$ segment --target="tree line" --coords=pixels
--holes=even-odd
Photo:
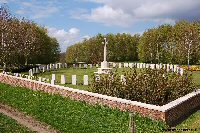
[[[77,62],[100,63],[103,59],[103,46],[102,42],[104,37],[106,37],[108,41],[107,49],[108,53],[107,55],[108,61],[124,62],[125,61],[139,61],[147,63],[163,63],[184,64],[188,64],[188,60],[190,64],[196,64],[200,63],[200,21],[194,21],[190,22],[183,20],[178,22],[173,25],[168,24],[164,24],[157,27],[146,30],[142,35],[135,34],[135,35],[128,34],[122,33],[124,34],[109,34],[105,35],[99,34],[89,39],[71,46],[67,48],[66,53],[66,61],[72,63]]]
[[[5,66],[3,67],[10,66],[15,66],[31,64],[41,64],[39,63],[45,64],[53,62],[55,62],[59,57],[60,50],[59,45],[56,39],[52,38],[47,35],[47,30],[43,27],[38,26],[37,24],[32,21],[22,18],[24,19],[19,19],[11,15],[10,11],[6,5],[2,5],[0,8],[0,28],[1,26],[0,33],[0,64]]]
[[[133,36],[129,34],[124,34],[126,33],[120,34],[119,33],[115,35],[113,34],[108,34],[106,35],[98,34],[95,36],[87,40],[85,40],[82,42],[80,42],[67,48],[66,53],[66,61],[70,63],[78,62],[97,63],[101,62],[103,59],[103,49],[104,45],[102,43],[105,37],[106,37],[108,41],[107,50],[107,60],[110,61],[114,61],[118,62],[123,61],[127,61],[138,60],[138,55],[137,48],[139,41],[140,36],[137,34]]]

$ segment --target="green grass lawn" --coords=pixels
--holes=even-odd
[[[184,121],[175,128],[179,129],[197,129],[197,132],[199,133],[200,131],[200,110],[190,116],[189,118]]]
[[[193,76],[194,82],[196,86],[200,87],[200,71],[193,71],[193,74],[192,72]]]
[[[42,122],[44,122],[50,125],[56,129],[62,132],[69,133],[127,133],[129,124],[129,112],[122,112],[116,109],[110,109],[110,108],[98,105],[89,105],[84,102],[74,101],[68,98],[64,98],[58,95],[53,95],[45,93],[39,91],[35,91],[28,89],[18,87],[14,87],[9,85],[3,84],[0,83],[0,103],[6,104],[26,113],[34,117]],[[158,121],[154,121],[148,118],[141,117],[136,113],[135,118],[136,128],[137,132],[146,133],[156,132],[160,132],[167,126],[163,123]]]
[[[12,118],[5,116],[7,115],[3,115],[1,112],[0,115],[0,133],[33,133],[33,132],[29,130],[29,129],[25,127],[20,125],[21,124],[18,124],[16,120],[10,119]]]
[[[62,74],[66,75],[67,81],[68,82],[64,85],[72,88],[73,88],[85,90],[89,90],[88,87],[89,86],[84,86],[83,83],[83,75],[88,75],[89,77],[89,84],[93,78],[94,72],[98,71],[97,70],[97,68],[91,68],[93,69],[89,68],[85,69],[75,68],[64,68],[66,69],[61,69],[53,71],[37,74],[38,77],[41,77],[51,79],[52,74],[56,74],[56,80],[57,80],[56,84],[59,84],[60,82],[60,78]],[[200,71],[195,71],[194,70],[193,75],[194,82],[196,86],[200,86]],[[73,75],[77,75],[77,85],[71,85],[71,76]],[[130,68],[119,68],[121,69],[117,68],[119,69],[113,69],[113,71],[117,71],[119,74],[123,74],[124,72],[125,71],[129,69]],[[138,71],[140,71],[140,69],[135,69]]]

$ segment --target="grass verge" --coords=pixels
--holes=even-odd
[[[96,105],[95,106],[87,104],[84,102],[74,101],[68,98],[64,98],[58,95],[53,95],[37,91],[30,90],[25,88],[18,87],[14,87],[9,85],[3,84],[0,83],[0,102],[16,108],[34,117],[42,122],[44,122],[50,125],[56,129],[62,132],[69,133],[91,133],[89,132],[96,133],[127,133],[129,129],[129,112],[122,112],[116,109],[111,109],[107,107]],[[166,125],[163,123],[158,121],[154,121],[148,118],[141,117],[136,113],[135,120],[136,128],[137,132],[162,132],[162,129],[166,128]]]
[[[0,132],[3,133],[35,133],[31,131],[27,128],[25,127],[24,127],[17,123],[17,121],[12,119],[11,118],[6,116],[5,114],[4,116],[1,112],[0,114]]]

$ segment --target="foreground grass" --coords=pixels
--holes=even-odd
[[[189,118],[184,121],[179,125],[175,128],[179,129],[194,129],[192,130],[196,129],[198,133],[199,131],[200,133],[200,110],[190,116]]]
[[[114,110],[106,107],[97,105],[96,106],[85,104],[87,103],[76,101],[71,100],[68,98],[64,98],[60,96],[56,95],[47,94],[42,92],[34,91],[27,89],[18,87],[14,87],[9,85],[3,84],[0,83],[0,102],[9,105],[18,109],[34,117],[42,122],[44,122],[50,125],[56,129],[66,133],[127,133],[129,124],[129,112],[122,112],[118,110]],[[154,121],[148,118],[144,118],[136,114],[135,117],[136,128],[137,132],[142,132],[146,133],[155,132],[162,132],[162,129],[166,128],[166,125],[163,123],[158,121]]]
[[[6,116],[1,113],[0,114],[0,132],[3,133],[33,133],[33,132],[29,130],[29,129],[18,124],[17,121],[14,120],[9,117]]]

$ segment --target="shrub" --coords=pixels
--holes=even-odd
[[[24,66],[20,66],[13,68],[12,68],[8,71],[11,71],[13,73],[17,73],[26,72],[33,68],[39,67],[36,65],[26,65]]]
[[[112,73],[109,75],[100,75],[100,79],[99,82],[95,81],[95,76],[90,87],[90,90],[96,93],[99,93],[111,96],[123,98],[136,101],[143,102],[151,104],[159,105],[163,105],[178,98],[187,94],[193,91],[195,88],[192,81],[191,75],[192,74],[186,73],[182,76],[176,73],[171,72],[169,73],[162,69],[158,70],[156,69],[144,69],[139,71],[141,72],[137,72],[136,69],[130,69],[124,73],[124,77],[125,76],[123,81],[121,80],[121,76],[116,72],[117,73]]]

